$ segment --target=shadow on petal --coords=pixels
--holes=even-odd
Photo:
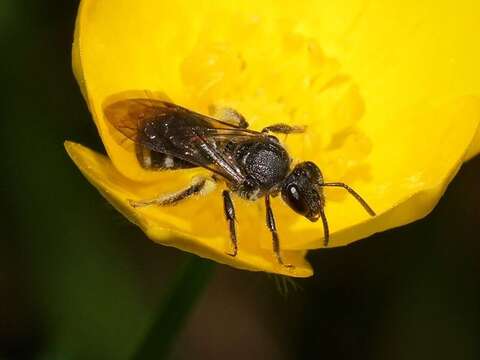
[[[209,259],[235,267],[255,271],[263,271],[297,277],[307,277],[313,274],[311,267],[304,258],[305,250],[281,252],[285,261],[294,265],[294,269],[286,268],[278,264],[271,249],[261,249],[256,238],[245,239],[239,238],[240,251],[236,257],[232,257],[226,254],[229,250],[229,245],[227,231],[227,225],[223,218],[223,213],[219,211],[218,216],[212,215],[208,203],[213,200],[208,197],[201,199],[203,209],[202,213],[208,215],[208,220],[196,217],[193,213],[184,213],[179,216],[170,210],[178,210],[179,206],[167,208],[151,207],[147,209],[134,209],[128,204],[128,199],[138,197],[137,189],[145,187],[147,192],[157,185],[138,184],[126,178],[115,169],[109,159],[82,146],[71,142],[66,142],[65,147],[69,155],[85,176],[116,209],[132,222],[142,228],[149,238],[156,242],[181,249]],[[195,228],[208,229],[207,233],[196,233]],[[196,202],[192,198],[190,202]],[[221,203],[218,198],[216,202]]]

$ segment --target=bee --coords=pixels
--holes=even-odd
[[[225,217],[228,224],[232,250],[227,254],[235,258],[239,249],[236,230],[236,216],[231,194],[235,192],[240,198],[250,201],[264,199],[266,211],[266,225],[271,234],[273,251],[278,263],[286,267],[293,266],[284,262],[281,254],[279,237],[270,198],[280,195],[285,203],[295,212],[313,222],[322,220],[324,235],[324,247],[329,245],[329,230],[327,218],[324,211],[325,204],[324,187],[342,187],[356,199],[369,215],[375,216],[375,212],[359,194],[346,184],[341,182],[325,182],[322,173],[317,165],[310,161],[301,162],[293,166],[292,159],[275,134],[293,134],[305,132],[304,127],[279,123],[265,127],[260,131],[253,131],[244,117],[236,111],[228,108],[216,110],[216,115],[206,116],[167,101],[144,98],[135,98],[116,101],[104,107],[104,114],[113,127],[135,143],[136,155],[141,167],[151,170],[176,170],[200,167],[211,171],[211,176],[195,177],[188,187],[173,193],[161,195],[155,198],[137,201],[129,200],[131,206],[135,208],[154,205],[161,206],[174,205],[188,198],[211,191],[217,183],[222,182],[226,185],[222,193]]]

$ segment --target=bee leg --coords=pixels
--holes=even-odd
[[[137,159],[142,167],[147,169],[151,168],[152,163],[151,158],[151,151],[145,147],[138,143],[135,143],[135,150]]]
[[[227,107],[218,107],[214,105],[210,105],[209,110],[210,114],[217,119],[228,123],[236,127],[241,128],[248,128],[249,124],[245,119],[244,116],[239,113],[235,110],[231,108]]]
[[[234,258],[238,254],[238,243],[236,233],[235,220],[236,222],[235,211],[234,206],[230,194],[229,190],[224,190],[222,194],[223,195],[224,209],[226,219],[229,223],[229,227],[230,237],[233,248],[232,253],[226,253]]]
[[[272,235],[273,250],[279,264],[288,268],[292,268],[295,267],[291,264],[284,263],[283,259],[280,252],[280,244],[275,221],[273,213],[270,202],[270,196],[266,194],[265,198],[266,214],[266,220],[267,226],[270,231]]]
[[[303,133],[305,132],[306,128],[305,126],[293,126],[281,123],[277,124],[271,125],[262,129],[263,134],[264,133],[269,133],[269,132],[282,134]]]
[[[194,177],[192,181],[191,185],[185,189],[175,192],[168,194],[161,195],[156,198],[136,201],[134,200],[129,200],[130,205],[135,208],[139,207],[143,207],[153,205],[166,206],[171,205],[175,205],[180,202],[194,195],[205,195],[209,193],[215,189],[216,184],[215,180],[211,178],[199,177]]]

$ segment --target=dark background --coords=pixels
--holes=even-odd
[[[34,1],[0,0],[0,41],[1,187],[0,298],[0,359],[127,359],[138,346],[171,277],[188,256],[177,250],[156,245],[112,209],[84,178],[68,158],[63,148],[64,139],[72,139],[98,150],[103,148],[71,72],[70,53],[77,1]],[[218,265],[212,280],[177,339],[172,359],[342,359],[480,359],[480,285],[479,238],[477,229],[480,224],[480,157],[464,166],[433,213],[422,221],[369,238],[347,247],[314,252],[309,256],[315,268],[315,277],[296,281],[297,290],[291,290],[286,297],[278,291],[272,278],[264,274],[245,272]]]

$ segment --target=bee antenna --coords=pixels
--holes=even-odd
[[[323,183],[319,184],[320,186],[331,187],[341,187],[348,191],[363,207],[371,216],[376,216],[375,212],[368,204],[359,194],[346,184],[341,182],[333,182],[331,183]]]
[[[324,234],[324,246],[327,247],[329,242],[329,228],[327,218],[323,208],[320,211],[320,216],[323,224]]]

